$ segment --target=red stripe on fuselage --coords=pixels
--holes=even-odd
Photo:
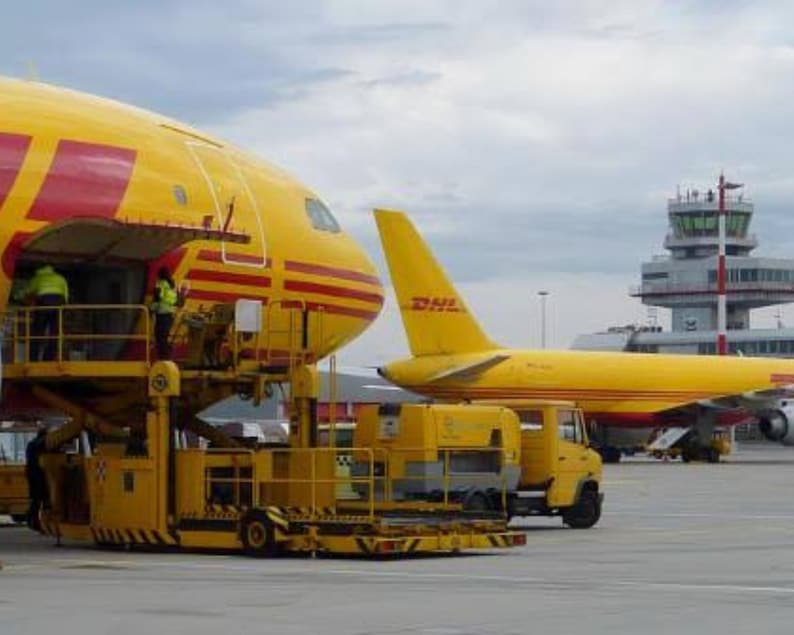
[[[0,133],[0,208],[2,208],[7,196],[14,184],[18,175],[31,142],[31,137],[26,135],[13,134],[9,133]]]
[[[364,319],[370,321],[374,320],[378,315],[378,311],[369,311],[355,308],[324,303],[306,302],[305,306],[308,311],[320,312]],[[285,308],[300,308],[305,305],[299,301],[288,300],[281,305]]]
[[[263,259],[259,256],[228,252],[226,254],[226,261],[223,260],[223,252],[215,250],[203,249],[197,254],[197,259],[203,261],[220,263],[229,265],[242,264],[261,264]],[[271,266],[271,259],[267,258],[265,264],[266,268]]]
[[[252,294],[242,294],[196,289],[191,289],[187,297],[191,300],[202,300],[216,302],[234,302],[239,299],[259,300],[266,304],[269,298]],[[305,304],[306,309],[311,312],[324,312],[330,314],[340,315],[373,321],[379,313],[342,306],[310,302]],[[305,305],[298,301],[287,301],[281,304],[282,309],[301,308]]]
[[[284,289],[288,291],[296,291],[336,297],[354,299],[373,303],[379,306],[383,305],[383,296],[373,293],[365,292],[349,288],[295,280],[286,280],[284,283]]]
[[[285,270],[290,271],[333,277],[341,279],[361,282],[381,286],[380,279],[376,276],[356,271],[333,267],[289,260],[285,262]]]
[[[271,285],[271,279],[266,276],[247,274],[241,274],[222,271],[215,271],[199,269],[191,269],[187,274],[187,278],[191,280],[215,282],[226,284],[231,284],[262,288],[269,288]]]
[[[267,297],[254,294],[231,293],[199,289],[191,289],[187,294],[188,300],[202,300],[214,302],[233,303],[238,300],[243,299],[261,301],[266,304],[268,300]]]
[[[114,217],[125,194],[129,183],[136,157],[136,151],[132,149],[68,140],[60,140],[51,165],[39,192],[28,213],[28,219],[55,221],[75,215],[110,218]]]

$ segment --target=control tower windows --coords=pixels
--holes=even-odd
[[[751,269],[745,268],[741,269],[733,268],[728,268],[726,273],[728,283],[743,282],[790,282],[794,281],[794,271],[783,269]],[[716,283],[717,279],[717,272],[714,268],[708,271],[708,283]],[[645,280],[645,274],[642,279]]]
[[[671,215],[671,223],[675,236],[679,238],[696,237],[712,237],[718,235],[718,220],[719,216],[716,211],[700,211],[681,213]],[[748,212],[732,212],[727,213],[726,224],[726,235],[730,237],[737,237],[742,238],[746,236],[751,216]]]

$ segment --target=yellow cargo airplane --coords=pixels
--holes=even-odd
[[[243,299],[261,301],[268,330],[267,350],[255,352],[271,361],[279,352],[287,356],[292,345],[285,333],[298,310],[303,353],[315,360],[324,357],[361,333],[380,313],[384,294],[375,266],[361,247],[343,230],[318,195],[281,170],[214,137],[157,114],[98,97],[36,82],[0,78],[0,313],[5,313],[19,297],[24,283],[42,263],[54,265],[70,282],[72,305],[145,305],[149,302],[158,269],[165,264],[185,291],[187,311]],[[144,354],[129,344],[119,344],[114,358],[130,358]]]
[[[380,368],[378,373],[403,388],[441,400],[506,399],[559,399],[575,401],[584,410],[588,420],[608,426],[652,427],[694,422],[696,449],[705,454],[715,423],[731,423],[749,415],[759,417],[762,432],[770,439],[794,446],[794,400],[794,360],[761,358],[504,349],[493,343],[484,333],[428,247],[404,213],[377,209],[375,215],[412,356]]]

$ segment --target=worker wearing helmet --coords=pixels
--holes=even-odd
[[[164,266],[159,269],[154,292],[154,301],[151,308],[155,318],[155,341],[158,358],[163,360],[171,358],[171,346],[169,340],[169,335],[174,321],[174,317],[179,301],[179,297],[174,280],[168,268]]]
[[[59,328],[59,312],[55,309],[47,310],[42,307],[58,307],[68,303],[69,299],[69,288],[66,279],[61,275],[50,265],[45,265],[38,268],[33,277],[29,282],[26,291],[26,296],[31,299],[36,308],[32,313],[31,324],[31,361],[39,361],[39,356],[44,361],[54,360],[56,351],[56,340]],[[46,339],[36,339],[50,336]]]

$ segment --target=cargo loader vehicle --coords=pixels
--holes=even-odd
[[[114,545],[237,551],[256,556],[297,553],[379,556],[510,547],[525,544],[524,533],[509,530],[502,514],[466,512],[463,503],[448,493],[433,501],[378,495],[374,493],[397,491],[387,475],[379,474],[374,465],[396,461],[385,448],[324,446],[318,439],[317,404],[320,377],[313,363],[294,363],[306,359],[300,349],[301,336],[288,338],[296,347],[285,364],[266,364],[252,355],[241,354],[243,346],[261,347],[261,333],[235,331],[245,320],[232,316],[251,308],[247,306],[215,307],[209,315],[192,315],[189,325],[223,312],[232,314],[220,354],[228,348],[228,366],[198,362],[156,361],[141,363],[65,359],[28,361],[23,357],[5,365],[5,386],[31,389],[40,399],[72,417],[66,424],[49,432],[39,462],[46,475],[50,499],[39,517],[43,532],[58,540],[90,541],[102,546]],[[276,382],[289,387],[290,418],[288,442],[246,447],[194,416],[192,401],[200,390],[214,395],[226,387],[259,400],[271,393]],[[126,382],[132,395],[146,395],[137,417],[131,408],[123,419],[108,420],[71,399],[89,373],[92,378]],[[371,468],[366,476],[355,477],[339,473],[339,454],[365,456]],[[186,350],[207,347],[201,332],[193,326],[181,330]],[[13,350],[24,351],[27,330],[19,328],[6,343]],[[186,446],[186,430],[208,442]],[[134,336],[147,339],[148,330]]]

